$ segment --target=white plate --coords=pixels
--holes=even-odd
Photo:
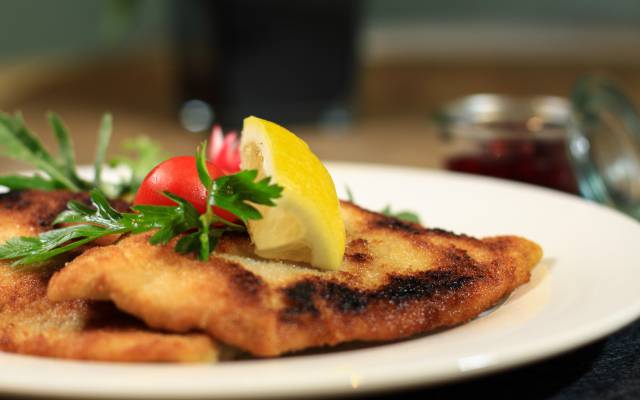
[[[216,365],[136,365],[77,362],[0,354],[0,391],[34,395],[173,398],[275,397],[358,393],[438,383],[484,374],[527,363],[569,350],[609,334],[640,316],[640,224],[622,214],[559,192],[487,178],[414,169],[339,163],[328,163],[340,192],[348,184],[358,203],[377,210],[389,203],[395,208],[416,210],[427,225],[475,235],[518,234],[536,241],[545,249],[544,261],[534,270],[531,282],[515,291],[507,301],[491,312],[465,325],[420,338],[354,350],[276,359],[229,362]]]

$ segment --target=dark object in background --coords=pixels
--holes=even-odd
[[[181,90],[181,103],[195,99],[203,101],[213,108],[216,122],[222,123],[225,128],[239,127],[245,116],[252,114],[284,124],[295,122],[313,122],[334,114],[343,115],[349,108],[356,64],[356,40],[360,3],[356,1],[329,0],[317,1],[273,0],[269,1],[245,0],[217,0],[175,1],[176,34]]]

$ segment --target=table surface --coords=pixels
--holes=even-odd
[[[640,320],[635,323],[608,337],[574,351],[548,359],[538,363],[466,382],[461,382],[428,389],[419,389],[402,392],[402,398],[460,399],[479,396],[481,398],[538,400],[543,399],[551,400],[596,399],[602,400],[625,399],[640,399]],[[398,393],[376,396],[376,400],[398,398]]]

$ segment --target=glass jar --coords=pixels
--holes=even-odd
[[[570,104],[565,98],[546,96],[523,98],[491,94],[479,94],[466,97],[450,104],[439,116],[438,121],[445,140],[447,154],[446,168],[453,171],[478,174],[525,182],[577,194],[578,186],[565,150],[570,118]]]
[[[551,96],[543,96],[523,98],[491,94],[472,95],[450,103],[437,114],[436,120],[444,137],[447,150],[446,168],[455,171],[486,175],[530,183],[581,195],[586,198],[609,205],[640,219],[640,116],[628,97],[608,79],[598,76],[586,76],[576,82],[570,99]]]

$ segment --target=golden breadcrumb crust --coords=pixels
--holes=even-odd
[[[90,249],[54,275],[47,294],[53,301],[79,299],[111,300],[121,309],[142,319],[150,326],[177,332],[199,329],[224,342],[248,351],[257,356],[275,356],[296,350],[357,340],[366,341],[393,340],[466,322],[492,306],[529,279],[530,271],[542,257],[542,250],[538,245],[524,238],[509,236],[478,239],[437,229],[430,229],[365,210],[345,201],[341,206],[347,232],[346,256],[340,271],[320,271],[303,265],[255,258],[249,238],[240,234],[224,236],[211,260],[204,262],[175,253],[172,243],[166,246],[153,246],[148,243],[149,234],[128,236],[114,245]]]
[[[174,334],[152,331],[139,321],[117,310],[111,303],[80,300],[57,302],[49,301],[46,296],[49,274],[15,270],[6,263],[0,263],[0,350],[10,352],[41,356],[88,360],[142,362],[183,362],[212,361],[217,358],[218,348],[208,336],[201,334]],[[58,191],[54,192],[24,191],[0,195],[0,243],[14,236],[32,236],[49,229],[52,221],[65,207],[66,203],[71,199],[87,201],[87,195]]]

